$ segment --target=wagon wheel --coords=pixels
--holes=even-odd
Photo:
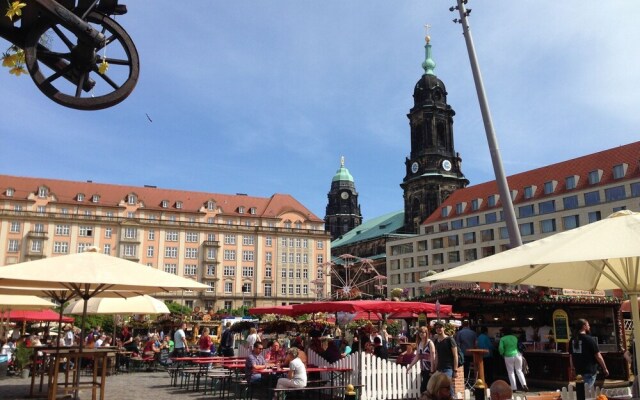
[[[117,104],[127,98],[136,85],[139,74],[139,57],[133,41],[124,29],[112,19],[99,13],[91,12],[85,20],[106,37],[106,44],[101,50],[82,42],[72,33],[58,23],[47,20],[35,27],[28,33],[25,43],[25,62],[28,70],[38,89],[55,102],[67,107],[83,110],[95,110],[107,108]],[[108,70],[100,72],[102,62],[108,63]]]

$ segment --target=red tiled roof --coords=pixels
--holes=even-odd
[[[513,202],[516,204],[571,193],[589,188],[611,184],[615,182],[621,182],[640,177],[640,141],[625,145],[520,173],[507,177],[508,186],[511,191],[517,190],[517,195]],[[499,200],[494,207],[488,207],[488,196],[500,194],[495,180],[456,190],[422,224],[427,224],[457,218],[468,214],[472,214],[491,209],[501,209],[502,205]],[[624,163],[629,164],[624,178],[613,179],[613,167]],[[596,185],[590,185],[588,181],[588,173],[598,169],[602,170],[602,176],[600,182]],[[565,178],[573,175],[579,176],[576,187],[570,190],[566,189]],[[544,194],[544,183],[556,180],[557,184],[554,193]],[[533,198],[524,199],[524,188],[530,186],[536,186],[536,192]],[[471,211],[471,201],[478,198],[482,199],[482,205],[476,210]],[[456,204],[467,202],[464,212],[460,214],[456,214]],[[451,210],[447,217],[442,217],[442,208],[450,206]]]
[[[169,211],[187,213],[198,213],[210,201],[214,201],[216,206],[220,208],[224,215],[241,215],[249,217],[276,218],[287,212],[295,212],[300,214],[303,221],[324,222],[290,195],[277,193],[268,198],[243,195],[233,195],[209,193],[147,187],[130,186],[40,178],[0,175],[0,199],[28,200],[30,196],[37,196],[40,186],[48,187],[49,195],[55,197],[57,203],[66,204],[120,208],[127,205],[127,196],[131,194],[137,196],[138,203],[145,205],[141,209],[153,211]],[[95,195],[100,196],[98,203],[93,203],[91,198]],[[14,190],[13,196],[8,197],[6,191],[10,188]],[[78,194],[84,194],[84,201],[76,201]],[[162,207],[162,201],[168,201],[168,208]],[[182,208],[176,208],[176,202],[182,202]],[[244,207],[244,214],[239,213],[239,207]],[[255,208],[255,214],[250,214],[250,208]]]

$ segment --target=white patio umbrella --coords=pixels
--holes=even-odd
[[[640,214],[625,210],[614,213],[607,218],[572,230],[562,232],[492,256],[488,257],[421,279],[422,282],[441,280],[508,283],[513,285],[520,284],[588,290],[622,289],[630,298],[633,323],[635,348],[640,350],[640,314],[637,299],[640,292]],[[636,362],[640,362],[640,351],[635,351]]]
[[[87,301],[87,314],[169,314],[170,311],[164,302],[148,295],[144,295],[126,298],[92,298]],[[76,300],[68,305],[64,310],[64,314],[82,314],[84,305],[82,300]]]
[[[34,289],[41,290],[42,294],[56,298],[61,304],[73,297],[77,297],[85,300],[81,328],[81,337],[84,337],[84,322],[86,318],[86,301],[93,297],[112,297],[117,296],[125,298],[150,293],[183,290],[205,290],[208,286],[189,279],[171,274],[130,261],[98,253],[96,248],[90,248],[81,253],[48,258],[11,265],[0,268],[0,287],[13,287],[6,292],[23,288],[27,292]],[[80,353],[83,344],[81,340]]]
[[[3,318],[5,311],[18,310],[41,310],[45,308],[51,308],[57,306],[54,304],[37,296],[27,295],[4,295],[0,294],[0,338],[4,338],[6,330]]]

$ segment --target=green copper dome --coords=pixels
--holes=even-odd
[[[344,157],[341,157],[341,163],[340,167],[336,172],[332,180],[332,182],[341,181],[345,181],[354,182],[354,180],[348,169],[344,167]]]

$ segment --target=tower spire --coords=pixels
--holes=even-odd
[[[434,70],[436,66],[435,62],[432,58],[431,50],[430,37],[428,33],[431,26],[427,24],[425,27],[426,34],[425,39],[426,42],[425,47],[425,59],[422,64],[422,68],[424,69],[426,75],[435,75]]]

